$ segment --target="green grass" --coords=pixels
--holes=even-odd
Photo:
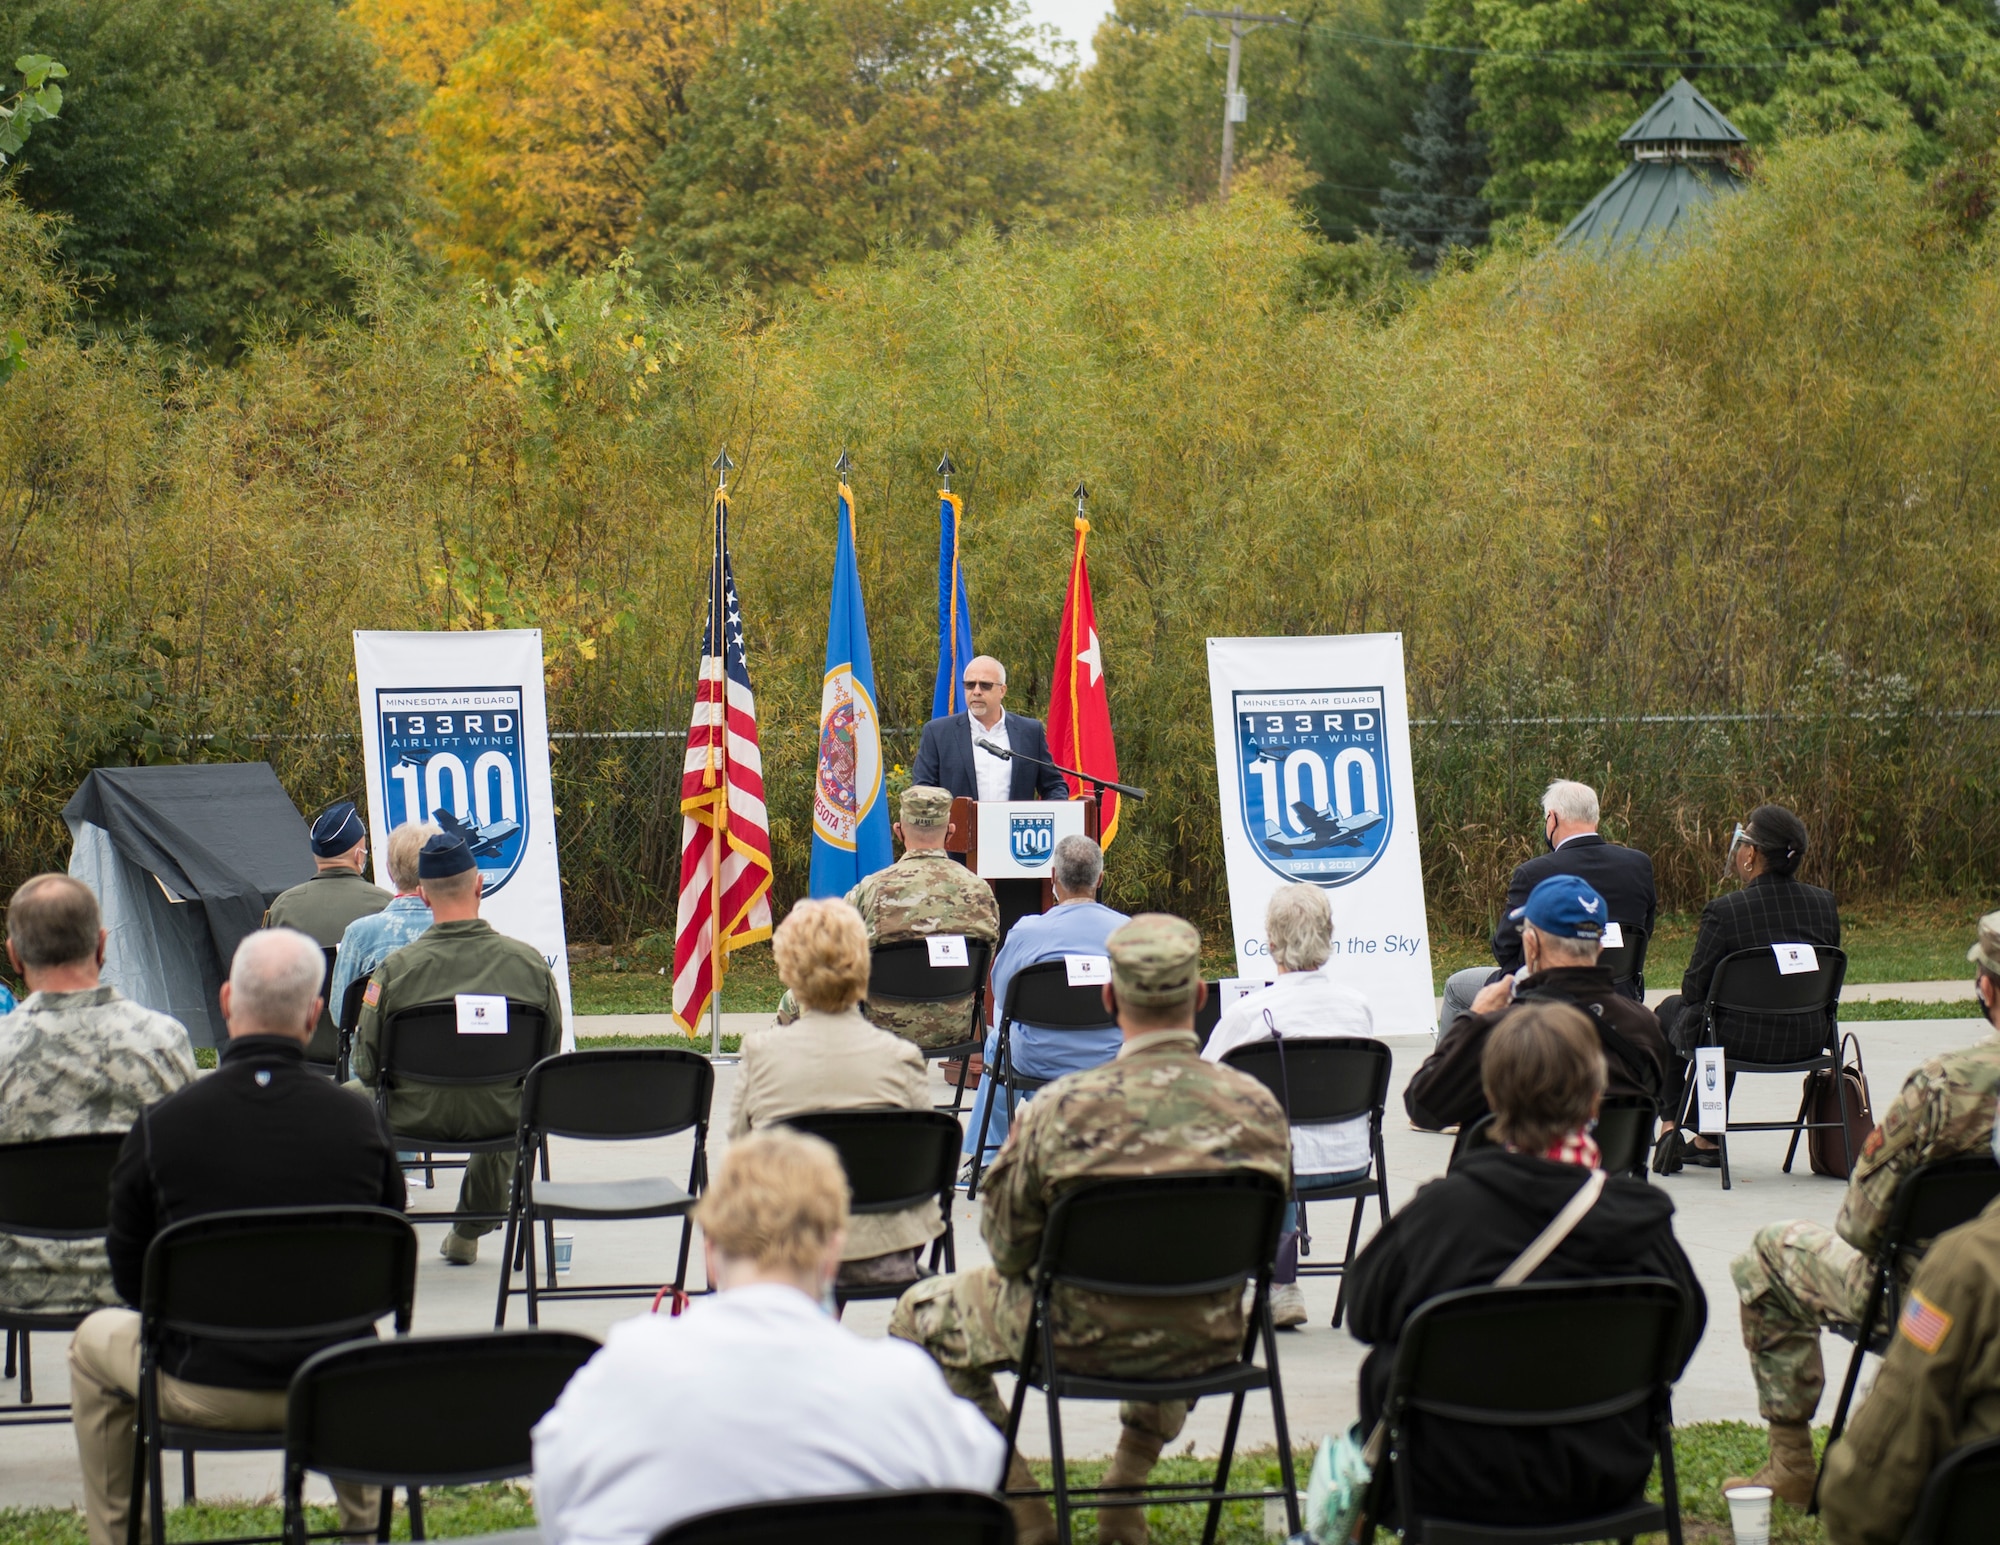
[[[1978,1019],[1984,1016],[1976,1000],[1969,998],[1963,1001],[1947,1002],[1920,1002],[1896,999],[1871,1001],[1847,1000],[1842,1002],[1839,1009],[1839,1018],[1842,1023],[1891,1020],[1921,1020],[1963,1018]]]
[[[707,1037],[696,1039],[672,1033],[654,1035],[626,1035],[578,1038],[578,1049],[591,1050],[643,1047],[662,1047],[708,1053],[712,1049]],[[739,1053],[742,1036],[726,1034],[721,1037],[721,1050],[726,1054]]]
[[[1854,983],[1960,980],[1970,984],[1972,971],[1964,955],[1975,936],[1975,925],[1982,903],[1941,901],[1927,904],[1903,903],[1842,909],[1842,939],[1848,958],[1847,981]],[[1677,987],[1691,952],[1699,920],[1698,913],[1663,914],[1648,950],[1646,973],[1648,985]],[[1454,970],[1492,962],[1488,941],[1484,936],[1455,935],[1433,938],[1432,957],[1435,990],[1441,992],[1445,978]],[[1937,1017],[1933,1015],[1848,1015],[1844,1006],[1843,1018]]]
[[[1694,1424],[1676,1429],[1675,1452],[1685,1534],[1690,1545],[1728,1545],[1730,1535],[1719,1483],[1726,1477],[1750,1473],[1763,1460],[1763,1428],[1740,1422]],[[425,1494],[426,1532],[433,1538],[464,1537],[532,1526],[535,1522],[530,1490],[520,1482],[436,1490]],[[276,1530],[280,1513],[275,1503],[208,1502],[169,1510],[168,1545]],[[87,1545],[82,1515],[74,1509],[45,1507],[0,1509],[0,1545]],[[1150,1509],[1150,1534],[1156,1545],[1192,1545],[1200,1538],[1203,1510],[1198,1506]],[[1263,1545],[1263,1504],[1245,1501],[1227,1506],[1219,1539],[1226,1545]],[[1818,1521],[1777,1502],[1772,1530],[1773,1545],[1820,1545],[1824,1538]],[[1274,1449],[1240,1452],[1231,1484],[1276,1486],[1279,1476]],[[1199,1483],[1210,1476],[1212,1461],[1183,1454],[1164,1459],[1153,1477],[1156,1482]],[[1105,1461],[1073,1461],[1068,1470],[1073,1485],[1088,1485],[1101,1478]],[[1096,1515],[1079,1512],[1075,1534],[1078,1545],[1096,1545]],[[335,1528],[338,1519],[330,1507],[307,1509],[313,1529]],[[1297,1478],[1302,1491],[1313,1454],[1307,1449],[1297,1455]],[[393,1537],[408,1540],[407,1512],[398,1507]],[[1040,1461],[1030,1465],[1041,1485],[1049,1485],[1049,1465]],[[1394,1536],[1378,1530],[1375,1545],[1393,1545]],[[1650,1494],[1658,1498],[1657,1475]],[[1823,1448],[1824,1429],[1815,1440]]]
[[[671,953],[661,935],[649,935],[628,950],[594,950],[572,957],[571,988],[575,1012],[581,1015],[672,1013]],[[757,945],[732,956],[723,987],[724,1012],[774,1012],[783,992],[768,945]]]

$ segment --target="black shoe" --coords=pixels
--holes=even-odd
[[[1689,1144],[1684,1146],[1682,1156],[1683,1164],[1710,1169],[1719,1169],[1721,1162],[1720,1150],[1716,1148],[1702,1148]]]
[[[1683,1153],[1686,1146],[1677,1129],[1671,1129],[1661,1135],[1657,1142],[1652,1163],[1652,1171],[1663,1176],[1678,1173],[1682,1168]]]

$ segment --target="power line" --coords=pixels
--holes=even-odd
[[[1511,50],[1474,46],[1440,44],[1353,31],[1318,22],[1302,22],[1303,29],[1354,43],[1466,57],[1600,65],[1640,69],[1679,69],[1731,71],[1779,70],[1789,68],[1795,55],[1830,49],[1855,50],[1892,42],[1887,36],[1768,46],[1762,52],[1786,57],[1759,60],[1725,54],[1698,56],[1665,54],[1655,51],[1617,50]],[[1941,62],[1994,57],[1996,50],[1970,50],[1951,53],[1895,55],[1898,60]]]

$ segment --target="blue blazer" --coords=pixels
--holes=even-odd
[[[912,783],[946,788],[954,797],[979,798],[973,758],[972,721],[968,711],[932,719],[924,728],[912,775]],[[1010,800],[1070,799],[1066,779],[1051,770],[1020,759],[1010,761]],[[1043,724],[1038,720],[1008,713],[1002,722],[1008,744],[1014,751],[1052,761]]]

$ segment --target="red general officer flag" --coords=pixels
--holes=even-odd
[[[1052,760],[1112,780],[1118,779],[1118,765],[1085,551],[1090,524],[1080,513],[1076,518],[1073,559],[1056,652],[1048,726]],[[1117,793],[1104,793],[1099,841],[1106,849],[1118,831],[1120,801]],[[1069,778],[1072,797],[1089,797],[1091,790],[1082,779]]]

